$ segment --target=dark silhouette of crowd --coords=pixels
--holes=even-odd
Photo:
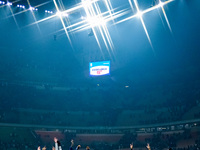
[[[99,87],[93,88],[72,88],[59,90],[54,88],[47,88],[42,89],[31,86],[7,85],[1,85],[0,88],[1,95],[0,108],[0,122],[5,123],[34,124],[48,125],[65,126],[76,126],[81,121],[83,126],[94,126],[98,125],[103,126],[123,126],[142,125],[162,123],[166,123],[185,120],[198,119],[200,116],[200,102],[199,104],[200,88],[197,86],[192,89],[186,85],[169,85],[169,87],[163,86],[159,86],[152,88],[118,88],[120,87],[112,88],[104,88]],[[51,117],[56,119],[48,119]],[[78,120],[77,118],[81,118],[82,120]]]
[[[79,144],[80,141],[76,138],[76,134],[72,134],[68,133],[65,134],[66,139],[60,139],[60,140],[55,137],[54,139],[52,138],[50,142],[44,141],[43,138],[34,133],[34,129],[32,128],[27,129],[11,127],[5,127],[1,129],[0,144],[0,148],[3,150],[19,150],[23,149],[32,150],[36,150],[38,147],[38,150],[67,150],[65,149],[73,150],[77,150],[86,148],[87,150],[91,149],[93,150],[97,149],[101,150],[106,149],[115,150],[119,149],[121,150],[125,150],[130,147],[131,150],[143,150],[145,147],[150,150],[164,150],[168,149],[177,150],[199,150],[200,146],[200,133],[199,135],[200,129],[198,125],[190,129],[178,130],[169,131],[165,132],[159,132],[141,133],[126,131],[119,141],[115,143],[110,143],[107,141],[92,141],[92,138],[90,142],[90,146],[88,146],[88,143]],[[76,147],[74,143],[78,143]],[[75,137],[75,140],[70,139]]]

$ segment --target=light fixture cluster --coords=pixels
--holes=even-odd
[[[11,6],[14,4],[12,3],[8,1],[9,2],[1,1],[0,0],[0,5],[4,5]],[[28,9],[32,11],[38,11],[38,8],[30,6],[31,7],[27,8]],[[26,9],[26,7],[25,5],[17,4],[16,6],[19,8]],[[53,14],[53,11],[45,10],[45,13]]]
[[[17,7],[20,8],[26,9],[25,8],[25,6],[23,5],[19,5],[18,3]]]
[[[29,10],[33,11],[37,11],[39,9],[31,6],[30,5]],[[17,7],[20,8],[26,9],[27,8],[23,5],[19,5],[18,3]]]
[[[45,10],[45,13],[52,14],[53,14],[53,11]]]
[[[34,7],[31,7],[30,5],[29,9],[33,11],[37,11],[38,9]]]
[[[0,5],[6,5],[11,6],[13,4],[11,2],[7,2],[7,3],[4,1],[0,1]]]
[[[88,36],[94,36],[100,49],[102,48],[101,43],[102,40],[107,50],[113,50],[114,48],[114,44],[113,44],[111,36],[107,27],[108,22],[109,22],[115,25],[129,20],[138,17],[141,21],[143,27],[150,44],[153,50],[153,46],[149,35],[144,21],[143,19],[143,15],[147,13],[156,9],[161,8],[168,26],[171,32],[172,32],[167,16],[163,7],[165,5],[175,0],[166,0],[163,2],[160,0],[156,0],[160,2],[159,3],[148,8],[142,11],[140,9],[137,0],[128,0],[130,5],[130,8],[120,10],[114,9],[110,1],[112,0],[104,0],[104,4],[107,9],[106,11],[101,11],[100,6],[98,2],[99,0],[83,0],[74,7],[71,8],[63,11],[60,11],[57,3],[56,0],[53,0],[56,9],[55,12],[48,10],[44,10],[45,13],[48,14],[45,18],[37,21],[35,18],[35,22],[31,24],[31,25],[39,23],[55,17],[59,17],[61,22],[64,28],[58,31],[64,30],[71,44],[71,40],[68,32],[77,32],[85,30],[90,30]],[[84,10],[85,17],[82,16],[78,21],[79,22],[74,23],[74,24],[70,22],[71,17],[69,17],[69,15],[76,11],[82,11]],[[23,5],[14,5],[20,8],[26,9],[26,10],[22,12],[30,11],[38,11],[37,7],[38,7],[44,4],[42,4],[35,7],[31,7],[29,4],[29,8],[27,8]],[[0,1],[0,4],[4,4],[8,6],[12,5],[12,3],[8,2]],[[131,15],[128,16],[127,14],[130,14],[130,10],[131,7],[133,11],[133,14],[131,11]],[[16,14],[13,14],[13,18],[14,16]],[[132,7],[135,6],[135,8]]]
[[[4,5],[6,3],[4,1],[0,1],[0,5]]]
[[[11,6],[12,6],[12,3],[11,2],[7,2],[6,5]]]
[[[69,16],[68,13],[59,11],[57,11],[56,14],[58,17],[64,17],[62,16],[67,17]]]

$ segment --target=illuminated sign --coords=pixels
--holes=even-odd
[[[93,76],[94,76],[109,75],[110,73],[110,61],[103,61],[99,62],[90,62],[89,66],[90,70],[90,75]]]

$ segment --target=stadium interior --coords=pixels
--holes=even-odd
[[[77,145],[81,145],[80,150],[173,150],[200,150],[200,44],[199,39],[200,27],[200,0],[194,0],[34,0],[0,0],[0,150],[39,150],[38,145],[43,150],[53,150],[55,136],[60,141],[62,150],[74,150]],[[74,145],[70,144],[73,138]],[[134,148],[129,148],[131,143]],[[107,63],[106,67],[101,65]],[[87,145],[91,148],[86,149]],[[149,149],[147,143],[151,148]]]

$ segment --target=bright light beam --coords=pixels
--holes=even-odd
[[[91,28],[89,23],[88,23],[86,19],[84,20],[83,20],[79,22],[75,23],[70,26],[67,27],[67,29],[71,28],[72,29],[68,32],[78,32],[90,29]],[[106,23],[112,20],[113,19],[119,18],[120,17],[128,13],[127,9],[123,9],[123,10],[118,11],[113,14],[113,18],[112,18],[108,15],[106,15],[108,12],[105,12],[100,15],[104,16],[105,14],[106,16],[104,18],[104,22]],[[63,31],[63,29],[62,29],[57,32]]]
[[[69,40],[71,45],[72,45],[71,40],[69,34],[69,32],[77,32],[89,29],[92,29],[95,38],[100,49],[101,51],[101,47],[98,35],[97,33],[99,33],[108,51],[109,49],[113,50],[114,46],[110,35],[108,31],[106,23],[110,21],[113,21],[118,18],[124,16],[130,11],[124,9],[116,12],[115,13],[113,9],[110,0],[104,0],[104,3],[106,7],[107,11],[102,13],[100,7],[99,9],[98,1],[100,0],[83,0],[79,3],[70,9],[64,10],[64,7],[61,7],[62,11],[59,10],[58,5],[55,0],[53,0],[55,6],[58,13],[51,16],[35,22],[29,25],[28,26],[42,22],[55,17],[57,16],[59,17],[63,27],[64,28],[60,30],[57,32],[64,30]],[[140,19],[146,35],[153,50],[153,48],[152,43],[142,16],[146,13],[158,8],[162,8],[166,21],[171,31],[171,27],[168,20],[165,12],[163,6],[174,0],[169,0],[165,2],[159,4],[143,11],[140,11],[137,1],[138,0],[133,0],[134,3],[131,2],[131,0],[128,0],[131,7],[132,11],[135,11],[133,6],[135,5],[136,6],[137,14],[135,14],[129,17],[123,19],[111,25],[115,25],[131,19],[137,17],[141,18]],[[62,18],[65,17],[61,14],[70,14],[80,9],[84,9],[86,14],[86,19],[74,24],[68,24],[68,20],[63,20],[69,18]],[[59,4],[63,1],[59,0],[58,0]]]
[[[163,8],[164,4],[167,4],[162,2],[159,0],[160,1],[160,7],[161,7],[162,11],[168,26],[168,27],[170,30],[171,33],[172,33],[171,25],[170,25],[168,18],[164,9],[164,7]],[[172,0],[169,1],[172,1]],[[168,3],[168,2],[167,2]]]
[[[31,12],[35,22],[36,22],[38,21],[37,20],[33,11],[33,9],[30,9]],[[41,31],[39,26],[37,22],[36,24],[36,25],[41,35]],[[30,2],[31,1],[27,0],[27,2],[29,6],[29,8],[32,8],[30,4]]]
[[[67,29],[63,20],[62,16],[59,16],[61,22],[63,26],[63,30],[64,29],[69,41],[72,47],[72,43],[68,33]],[[54,4],[56,8],[57,12],[61,12],[60,11],[56,2],[56,0],[53,0]]]
[[[57,15],[53,15],[48,17],[47,17],[43,19],[42,19],[30,24],[23,27],[21,28],[25,28],[39,23],[46,21],[55,17],[57,17]]]
[[[93,17],[91,16],[92,14],[90,16],[90,12],[92,12],[93,7],[91,5],[92,3],[90,1],[86,0],[82,0],[82,4],[84,9],[87,16],[87,18]],[[94,29],[94,28],[91,24],[90,22],[90,26],[93,32],[98,45],[101,51],[101,46],[98,38],[95,30]]]
[[[66,10],[62,11],[62,13],[68,13],[66,14],[71,13],[75,11],[83,8],[83,6],[81,3],[76,6]],[[26,26],[25,27],[33,25],[37,23],[40,23],[46,21],[55,17],[57,17],[57,16],[55,13],[54,15],[47,17],[43,19],[39,20],[38,21],[33,23]],[[51,2],[50,0],[48,3]],[[94,0],[96,1],[98,0]],[[22,13],[21,11],[20,13]]]
[[[145,31],[147,37],[152,48],[153,50],[153,46],[149,35],[145,24],[143,18],[142,19],[143,12],[140,11],[139,6],[137,2],[137,0],[134,0],[134,3],[136,7],[138,14],[139,17],[141,21],[143,27]]]
[[[131,7],[132,11],[134,11],[133,5],[131,0],[128,0]]]
[[[66,28],[66,25],[69,26],[71,25],[70,21],[68,17],[68,13],[62,11],[62,16],[64,16],[64,19],[66,24],[65,26]],[[59,5],[61,10],[65,10],[65,7],[62,0],[58,0]]]
[[[101,26],[104,32],[106,39],[107,40],[110,47],[113,52],[114,46],[112,40],[106,25],[106,20],[102,17],[99,19],[103,19],[103,24],[101,24]],[[98,5],[96,6],[95,4],[96,8],[95,6],[96,10],[97,8],[98,14],[102,14],[100,9]],[[109,13],[111,13],[111,11],[109,8],[108,10],[110,18],[114,21],[113,19],[113,15]],[[107,50],[109,50],[108,47]]]
[[[102,14],[100,9],[99,6],[99,4],[98,6],[95,2],[94,5],[96,7],[94,7],[97,13],[97,17],[98,15],[99,17],[98,19],[100,20],[97,26],[100,32],[101,36],[103,40],[107,50],[110,56],[111,56],[109,49],[110,49],[110,47],[113,52],[113,47],[112,43],[111,45],[112,41],[110,37],[110,35],[107,29],[106,22],[101,14]],[[109,14],[111,13],[111,10],[110,12],[108,8],[108,10]],[[112,15],[109,15],[111,17],[112,19]],[[102,50],[101,53],[103,54]]]
[[[106,13],[102,13],[97,2],[93,2],[93,3],[89,0],[82,0],[82,2],[85,12],[87,16],[88,25],[92,30],[94,34],[96,40],[98,44],[100,49],[101,49],[100,43],[95,29],[98,29],[99,32],[105,45],[107,50],[109,50],[109,49],[113,50],[113,43],[107,28],[106,24],[108,20],[106,20],[106,17],[109,16],[110,20],[113,20],[112,7],[113,6],[108,6],[111,4],[106,0],[105,4],[107,8],[108,11]],[[105,18],[103,15],[108,13],[108,14]],[[85,26],[83,27],[87,28],[89,27]],[[82,29],[79,28],[77,29],[80,29],[79,31]]]
[[[105,0],[107,1],[107,7],[108,11],[103,13],[101,12],[98,4],[96,3],[100,0],[82,0],[82,3],[70,9],[65,10],[61,12],[59,11],[57,3],[55,3],[55,0],[54,0],[55,6],[58,12],[56,15],[53,15],[47,18],[37,21],[32,24],[29,25],[37,24],[44,21],[52,18],[58,15],[61,20],[62,24],[64,28],[58,31],[65,30],[67,36],[69,40],[70,40],[68,32],[75,32],[80,31],[84,29],[88,29],[90,28],[92,29],[96,40],[101,50],[100,42],[97,36],[96,28],[98,28],[99,31],[105,44],[107,49],[109,49],[109,46],[112,50],[114,46],[107,28],[106,23],[107,22],[119,17],[129,12],[127,11],[126,13],[125,10],[121,10],[116,13],[112,14],[113,11],[112,8],[111,4],[109,0]],[[62,18],[62,14],[65,13],[73,13],[71,12],[84,8],[85,11],[87,16],[88,16],[86,21],[82,21],[78,23],[70,25],[69,25],[66,27],[64,22]],[[71,28],[74,27],[76,28]]]
[[[131,16],[123,19],[115,23],[117,24],[130,20],[138,16],[139,15],[135,14]],[[158,8],[160,8],[159,4],[158,6],[157,4],[156,6],[154,6],[145,10],[142,11],[142,13],[143,15]],[[162,5],[164,6],[165,5],[175,0],[169,0],[165,2],[164,1]]]
[[[19,31],[20,29],[16,19],[12,9],[9,4],[8,6],[10,10],[12,15],[11,15],[13,18],[18,29]]]
[[[110,0],[106,0],[104,1],[109,13],[109,14],[113,21],[114,22],[113,14],[113,10]]]

